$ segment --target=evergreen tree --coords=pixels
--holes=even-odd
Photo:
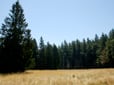
[[[38,64],[38,68],[41,69],[45,69],[46,67],[46,59],[45,50],[45,46],[43,38],[41,36],[40,40],[39,49],[39,53]]]
[[[72,61],[71,65],[72,63],[72,68],[75,68],[75,63],[76,51],[76,45],[75,41],[72,41]]]
[[[68,43],[65,41],[64,42],[63,54],[64,58],[64,68],[70,68],[70,52]]]
[[[33,57],[35,60],[35,69],[38,69],[38,62],[39,52],[37,43],[35,39],[32,40],[33,44]]]
[[[23,51],[23,41],[25,36],[24,36],[26,29],[26,28],[28,24],[27,25],[26,20],[24,16],[23,10],[19,2],[18,0],[14,5],[13,3],[12,10],[10,12],[9,17],[6,17],[4,25],[3,23],[0,31],[2,40],[2,56],[0,56],[0,71],[3,72],[11,72],[24,71],[24,63],[23,56],[24,58]]]
[[[60,54],[56,45],[54,43],[53,48],[53,59],[54,69],[58,69],[60,66]]]
[[[87,57],[87,44],[85,39],[84,38],[81,46],[81,53],[82,63],[82,67],[85,67],[86,65],[87,60],[86,62],[87,58],[86,60]]]
[[[109,37],[110,39],[114,39],[114,29],[112,29],[109,33]]]
[[[80,68],[81,66],[81,61],[82,63],[81,58],[81,50],[80,41],[78,40],[76,40],[76,54],[75,58],[76,56],[75,66],[76,68]]]
[[[97,67],[96,61],[97,59],[99,47],[99,38],[96,34],[95,37],[95,38],[92,42],[92,53],[93,57],[92,55],[93,59],[92,58],[93,61],[93,67]]]
[[[88,68],[93,67],[94,59],[93,51],[92,46],[92,42],[93,41],[89,40],[89,38],[87,38],[87,52],[86,63],[86,67],[90,67]]]
[[[49,69],[53,69],[54,67],[54,61],[53,50],[52,46],[48,41],[46,48],[46,53],[45,58],[46,62],[45,60],[46,64],[46,68]]]
[[[0,39],[0,56],[2,56],[1,50],[2,48],[1,44],[2,42],[1,37]]]
[[[106,49],[105,51],[106,45],[106,43],[108,39],[108,36],[106,34],[102,33],[102,34],[99,41],[99,46],[97,59],[97,63],[99,66],[103,66],[102,60],[103,61],[102,59],[104,58],[105,60],[106,58],[103,57],[107,55],[105,54],[106,52],[105,53]]]
[[[34,48],[33,45],[34,47],[33,43],[34,44],[32,39],[31,36],[30,32],[31,32],[29,29],[27,31],[26,29],[25,36],[23,44],[23,49],[24,61],[25,69],[28,69],[35,68],[35,59],[33,55],[33,50]]]
[[[73,52],[72,50],[72,64],[73,68],[77,68],[81,67],[81,52],[80,41],[78,40],[74,41],[72,43]]]
[[[106,52],[105,53],[107,54],[105,56],[107,57],[104,57],[105,59],[106,64],[108,64],[108,67],[114,67],[114,39],[110,39],[112,40],[108,40],[106,44]]]
[[[58,46],[58,50],[60,57],[60,59],[59,68],[62,69],[64,68],[64,62],[63,49],[63,44],[60,45],[62,46]]]

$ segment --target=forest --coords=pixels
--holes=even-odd
[[[67,42],[65,39],[58,47],[56,44],[50,44],[50,42],[47,42],[45,45],[45,40],[44,42],[43,37],[40,37],[40,39],[39,43],[37,43],[35,38],[33,38],[31,34],[31,30],[27,28],[28,24],[26,21],[24,14],[24,11],[22,7],[19,2],[20,1],[15,1],[17,2],[13,4],[8,17],[6,17],[0,29],[0,72],[4,73],[11,72],[22,72],[26,70],[27,69],[75,69],[94,68],[113,68],[114,66],[114,29],[110,30],[110,31],[108,34],[102,33],[101,36],[95,35],[94,39],[88,39],[90,38],[85,39],[84,37],[83,41],[81,41],[78,39],[75,40],[71,42]]]

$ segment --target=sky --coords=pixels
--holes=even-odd
[[[31,29],[31,33],[33,38],[35,38],[38,43],[41,36],[42,36],[46,44],[48,41],[52,44],[54,43],[58,45],[59,45],[65,40],[68,42],[70,42],[74,40],[79,39],[80,41],[89,37],[90,39],[94,39],[96,33],[99,36],[101,36],[102,32],[103,33],[109,34],[108,33],[113,27],[114,29],[114,0],[19,0],[22,7],[23,7],[26,20],[28,23],[28,28]],[[9,15],[12,5],[17,1],[15,0],[2,0],[0,3],[0,11],[1,9],[0,18],[0,26],[4,21],[5,17]]]

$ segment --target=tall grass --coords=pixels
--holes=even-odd
[[[29,70],[23,73],[12,74],[2,75],[1,73],[0,78],[0,85],[114,85],[114,69],[90,69],[88,70],[42,70],[44,71],[40,70]]]

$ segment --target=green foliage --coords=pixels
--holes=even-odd
[[[34,44],[32,39],[31,36],[30,32],[32,32],[30,30],[26,30],[25,35],[25,37],[23,43],[23,53],[24,59],[23,57],[24,61],[24,63],[25,67],[24,65],[25,69],[28,69],[36,67],[35,66],[35,58],[33,56],[33,52],[34,46],[33,48],[34,45],[32,44]]]
[[[46,60],[46,65],[47,69],[51,69],[54,68],[54,61],[53,57],[54,59],[53,52],[53,48],[49,42],[48,42],[46,46],[46,56],[45,54]]]
[[[39,51],[38,64],[38,68],[41,69],[45,69],[46,67],[46,61],[45,50],[45,46],[43,38],[42,37],[40,38]]]
[[[31,67],[30,61],[32,61],[32,45],[30,31],[29,29],[26,29],[28,25],[24,16],[23,10],[18,0],[15,4],[13,4],[12,8],[9,14],[9,17],[6,17],[5,21],[4,19],[4,24],[2,24],[2,26],[0,30],[1,37],[0,40],[1,38],[0,44],[1,42],[0,46],[1,48],[0,65],[0,72],[13,72],[24,71],[25,69],[25,67],[29,67],[29,66]]]
[[[110,39],[112,40],[107,41],[106,46],[106,59],[107,57],[109,61],[108,62],[108,63],[110,67],[114,67],[114,39]]]
[[[35,61],[33,62],[35,65],[35,69],[39,68],[38,67],[38,60],[39,54],[38,47],[37,43],[35,39],[32,40],[33,44],[33,51],[32,49],[33,53],[32,57],[33,57]]]
[[[84,38],[82,42],[78,41],[80,40],[73,41],[70,43],[68,43],[65,41],[61,44],[62,45],[57,47],[56,45],[52,46],[48,41],[47,45],[44,45],[44,42],[42,38],[41,37],[40,48],[39,50],[41,51],[43,47],[43,51],[42,55],[44,56],[45,54],[45,57],[40,56],[43,58],[43,61],[38,61],[41,63],[45,64],[45,69],[51,69],[55,68],[54,69],[58,68],[59,70],[59,68],[66,69],[73,68],[71,69],[80,68],[88,68],[105,67],[114,67],[114,42],[113,33],[114,33],[112,29],[109,33],[109,35],[107,35],[103,33],[102,34],[100,38],[96,35],[95,36],[94,40],[90,40],[88,37],[86,40]]]
[[[61,65],[60,60],[60,55],[59,50],[55,44],[53,46],[53,68],[56,69],[60,68],[60,63]]]
[[[78,39],[69,43],[68,42],[64,40],[64,41],[61,45],[57,47],[54,43],[54,45],[51,45],[49,42],[45,45],[43,38],[41,36],[39,46],[37,46],[37,43],[35,39],[32,39],[31,35],[31,31],[30,29],[26,29],[28,25],[24,16],[23,10],[19,2],[18,0],[15,4],[14,3],[10,12],[9,17],[6,17],[2,26],[0,30],[0,72],[14,72],[23,71],[26,69],[67,69],[72,68],[70,69],[81,68],[86,68],[105,67],[114,67],[114,29],[111,30],[108,35],[103,33],[102,34],[99,38],[96,34],[95,37],[93,40],[88,39],[90,38],[84,39],[82,40],[84,41],[79,41]]]

